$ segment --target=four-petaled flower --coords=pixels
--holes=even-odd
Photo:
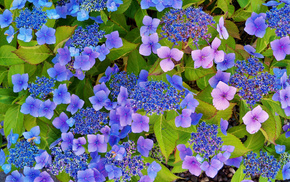
[[[131,126],[133,134],[134,133],[142,133],[140,132],[144,131],[148,132],[149,130],[149,117],[145,116],[141,116],[143,115],[137,113],[133,113],[132,116],[133,121]]]
[[[56,30],[52,28],[50,28],[45,25],[43,25],[41,29],[37,32],[36,31],[37,41],[39,45],[41,45],[46,43],[47,44],[55,44],[56,42],[56,38],[55,34]]]
[[[25,90],[27,89],[28,85],[28,75],[27,73],[25,74],[18,74],[12,75],[13,91],[14,92],[19,92],[24,89]]]
[[[142,36],[142,44],[141,44],[139,49],[139,53],[144,56],[148,56],[151,55],[151,49],[152,51],[152,52],[156,54],[158,49],[162,46],[157,42],[159,41],[157,32],[152,34],[149,36],[145,36],[147,35]]]
[[[160,20],[156,18],[153,18],[153,19],[149,16],[145,15],[147,16],[144,16],[143,21],[142,21],[145,26],[142,26],[140,29],[140,35],[143,36],[149,36],[151,34],[155,33],[160,22]]]
[[[105,36],[107,39],[105,43],[106,43],[106,47],[109,49],[115,48],[119,48],[123,46],[123,44],[122,40],[119,36],[119,32],[117,31],[115,31],[110,34],[105,35]]]
[[[199,68],[201,65],[204,68],[211,68],[213,64],[214,53],[213,49],[209,46],[207,46],[202,49],[203,50],[193,50],[191,53],[192,58],[194,62],[194,68]]]
[[[265,21],[266,17],[266,14],[264,13],[256,14],[258,13],[253,12],[250,18],[248,18],[245,24],[246,26],[244,30],[250,35],[254,35],[261,38],[263,37],[266,31],[267,25]]]
[[[140,154],[146,157],[148,157],[149,153],[149,152],[153,147],[153,141],[150,139],[144,139],[144,137],[142,136],[140,136],[137,142],[137,151],[141,153]]]
[[[217,30],[219,34],[221,39],[228,39],[229,35],[227,30],[224,25],[224,20],[222,16],[219,20],[219,22],[217,26]]]
[[[159,58],[163,59],[160,63],[161,69],[165,72],[172,70],[174,68],[174,64],[172,60],[170,59],[174,59],[176,61],[180,61],[183,56],[183,52],[175,48],[170,49],[170,48],[165,46],[161,46],[158,50],[157,48],[157,54]]]
[[[280,39],[275,40],[270,43],[271,47],[273,51],[273,54],[277,61],[281,61],[281,60],[285,59],[286,55],[290,54],[290,41],[289,36],[285,36],[287,37],[284,37]]]
[[[236,92],[236,88],[231,86],[229,86],[225,83],[221,81],[217,84],[217,85],[215,89],[211,92],[212,98],[213,96],[213,104],[217,110],[224,110],[229,107],[229,100],[231,100],[233,99]]]

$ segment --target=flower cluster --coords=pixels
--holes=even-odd
[[[264,152],[260,151],[260,156],[258,157],[256,153],[253,153],[252,151],[245,157],[244,158],[244,164],[245,168],[243,172],[248,176],[260,176],[268,178],[269,181],[272,181],[269,179],[275,179],[276,176],[281,166],[280,165],[279,161],[271,155],[270,157],[267,153],[268,152]]]
[[[169,1],[157,0],[141,0],[141,8],[143,9],[147,9],[151,7],[154,7],[160,12],[166,8],[168,7],[172,7],[176,9],[181,9],[182,7],[182,0],[173,0]]]
[[[189,38],[193,39],[193,43],[196,44],[200,39],[209,40],[210,36],[212,35],[208,34],[207,35],[208,27],[206,26],[214,24],[213,17],[207,14],[200,9],[202,8],[197,8],[189,7],[189,8],[182,10],[174,10],[172,9],[168,12],[162,18],[160,23],[162,26],[162,30],[161,35],[176,45],[179,43],[177,42],[183,42],[187,43],[189,39]]]
[[[36,77],[36,79],[35,83],[32,83],[28,84],[28,89],[31,95],[30,96],[34,98],[39,98],[44,100],[53,90],[53,88],[55,84],[55,79],[51,78],[50,79],[43,76],[44,77]]]
[[[48,18],[46,12],[44,12],[39,9],[34,7],[32,11],[28,9],[21,10],[19,16],[15,18],[16,27],[19,29],[22,28],[29,29],[38,30],[46,23]]]

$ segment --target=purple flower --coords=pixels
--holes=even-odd
[[[58,88],[53,91],[53,102],[58,105],[59,104],[69,104],[71,100],[70,93],[68,92],[66,84],[60,84]]]
[[[93,48],[85,47],[83,52],[81,53],[84,55],[90,56],[89,57],[90,67],[93,67],[95,63],[95,59],[98,58],[98,57],[100,54],[92,49]]]
[[[174,64],[171,59],[172,58],[176,61],[180,61],[183,56],[183,52],[175,48],[171,49],[170,48],[165,46],[161,46],[158,50],[157,48],[157,54],[159,58],[163,59],[160,63],[161,69],[165,72],[172,70],[174,68]]]
[[[42,102],[38,99],[34,99],[33,97],[29,96],[28,96],[25,102],[21,107],[21,110],[20,111],[24,114],[29,114],[35,117],[38,117],[39,115],[39,109]]]
[[[101,61],[105,60],[106,56],[106,55],[110,53],[110,51],[106,46],[105,44],[100,45],[102,46],[97,46],[95,49],[95,51],[99,53],[98,59]]]
[[[243,121],[246,126],[246,130],[251,134],[253,134],[257,132],[261,127],[261,123],[265,122],[269,117],[269,116],[266,112],[262,110],[261,106],[256,106],[252,111],[248,111],[242,119]]]
[[[110,91],[107,87],[105,83],[103,81],[102,83],[94,86],[93,90],[94,94],[95,94],[100,91],[101,91],[101,90],[105,92],[107,96],[109,95]]]
[[[200,167],[201,164],[200,164],[196,158],[197,157],[191,156],[185,156],[184,160],[182,164],[182,169],[188,169],[190,173],[196,176],[199,176],[200,175],[202,171]]]
[[[88,71],[91,67],[90,61],[89,60],[89,56],[87,55],[80,55],[82,56],[77,56],[75,57],[74,66],[72,66],[76,69],[80,69],[86,71]]]
[[[149,132],[149,117],[145,116],[141,116],[143,115],[137,113],[133,113],[132,116],[133,122],[131,126],[133,134],[134,133],[141,133],[143,131]]]
[[[105,165],[105,168],[108,174],[108,178],[111,179],[119,179],[122,175],[122,170],[119,168],[113,165]]]
[[[278,143],[275,147],[275,150],[277,154],[281,154],[285,152],[286,148],[286,146],[284,145],[278,145]]]
[[[229,35],[227,30],[224,25],[224,20],[222,16],[219,20],[219,22],[217,26],[217,30],[219,34],[221,39],[228,39]]]
[[[102,182],[106,181],[106,179],[102,173],[100,172],[98,172],[100,171],[95,168],[93,168],[94,174],[95,182]]]
[[[198,113],[192,113],[191,116],[191,121],[192,119],[191,125],[197,125],[203,114],[201,113],[196,114]]]
[[[88,151],[90,152],[94,152],[96,151],[101,153],[105,153],[107,150],[107,144],[104,139],[104,135],[96,134],[98,135],[87,135],[89,145],[88,143]]]
[[[77,110],[82,108],[84,104],[84,101],[77,96],[78,95],[72,94],[71,99],[71,101],[69,105],[66,110],[70,112],[72,113],[70,114],[74,114],[78,111]]]
[[[25,174],[24,180],[25,182],[28,181],[26,182],[34,181],[35,178],[39,176],[40,172],[41,171],[34,169],[32,166],[31,168],[26,166],[25,165],[23,172],[24,176]]]
[[[19,31],[19,35],[18,33],[17,39],[21,40],[25,42],[30,42],[32,38],[32,30],[31,28],[25,29],[27,28],[20,28]]]
[[[73,140],[73,144],[72,149],[76,155],[80,155],[84,153],[85,151],[85,149],[82,145],[86,144],[86,139],[83,137],[79,137],[81,138],[75,139]]]
[[[227,164],[226,165],[234,166],[238,168],[240,167],[240,164],[243,158],[242,155],[241,157],[233,158],[229,159],[223,163]]]
[[[8,141],[7,148],[9,149],[11,145],[11,144],[15,144],[16,143],[19,136],[19,134],[15,133],[14,135],[13,130],[14,129],[11,129],[10,133],[7,137],[7,143]]]
[[[230,73],[223,72],[219,70],[218,70],[215,76],[211,77],[209,80],[209,84],[210,84],[212,88],[216,88],[217,84],[221,81],[225,83],[228,83],[230,79]]]
[[[199,103],[195,98],[194,100],[193,95],[192,93],[188,93],[186,97],[184,98],[180,104],[180,107],[183,108],[187,107],[187,109],[191,110],[192,114],[193,113],[195,112],[195,108],[199,105]]]
[[[224,51],[220,50],[219,52],[218,49],[219,45],[220,47],[221,41],[221,40],[216,37],[212,42],[211,47],[213,51],[214,59],[215,63],[218,63],[223,61],[224,59],[225,54]]]
[[[104,136],[104,139],[106,143],[108,142],[109,138],[110,130],[111,130],[109,126],[105,125],[100,131]]]
[[[211,92],[211,94],[213,98],[213,104],[217,110],[224,110],[229,107],[229,100],[231,100],[233,99],[236,92],[236,88],[231,86],[229,86],[223,82],[220,81],[217,85],[215,89]]]
[[[158,49],[162,46],[157,42],[159,41],[158,36],[158,34],[156,33],[151,34],[153,35],[148,36],[144,35],[143,37],[142,35],[142,44],[141,44],[139,49],[139,53],[144,56],[148,56],[151,55],[151,49],[152,51],[152,52],[156,54],[157,53],[157,49]]]
[[[127,88],[126,88],[122,86],[120,87],[120,91],[118,95],[117,100],[119,105],[124,106],[127,102],[128,95]]]
[[[54,181],[49,174],[45,171],[44,171],[42,172],[41,172],[39,176],[35,178],[34,182],[54,182]]]
[[[23,75],[17,74],[12,75],[13,91],[14,92],[19,92],[23,89],[26,90],[28,86],[28,75],[27,73],[25,74],[21,74]]]
[[[183,109],[182,112],[183,113],[175,118],[175,123],[176,127],[180,127],[180,126],[184,128],[187,128],[191,126],[191,117],[190,117],[192,112],[191,111],[190,109]]]
[[[286,163],[283,167],[282,171],[283,179],[285,180],[290,179],[290,162]]]
[[[4,14],[0,15],[0,24],[1,28],[3,28],[7,27],[12,23],[13,19],[13,14],[7,9],[2,13]]]
[[[113,158],[116,160],[122,161],[123,159],[126,155],[126,149],[122,146],[114,145],[111,150],[114,154],[115,157]]]
[[[145,36],[149,36],[151,34],[156,33],[157,28],[160,22],[160,20],[156,18],[153,19],[149,16],[145,15],[143,19],[143,21],[142,21],[145,26],[142,26],[140,29],[140,34],[143,38],[144,34]]]
[[[174,87],[179,90],[183,90],[184,88],[182,85],[182,78],[180,76],[176,75],[174,75],[171,77],[168,75],[166,75],[166,77],[169,83]]]
[[[146,83],[148,80],[148,71],[144,70],[141,70],[139,75],[138,82],[139,86],[144,87],[145,86],[144,83]]]
[[[148,175],[153,181],[156,177],[158,172],[162,169],[160,165],[161,164],[159,164],[155,161],[153,161],[149,166],[147,170]]]
[[[95,96],[90,97],[89,99],[92,104],[94,109],[97,111],[99,111],[105,104],[105,103],[108,99],[108,95],[102,90],[100,91],[98,91]]]
[[[10,174],[12,175],[7,176],[5,182],[20,182],[24,181],[24,177],[20,172],[19,174],[18,170],[14,171]]]
[[[52,103],[49,99],[47,100],[46,101],[41,103],[39,110],[39,117],[43,117],[43,116],[49,119],[51,119],[54,113],[54,109],[56,108],[56,105],[53,101]]]
[[[6,39],[8,43],[11,43],[12,39],[13,40],[15,32],[14,33],[14,28],[11,26],[9,26],[9,29],[4,32],[4,35],[7,35],[7,38]]]
[[[155,180],[152,180],[149,176],[145,175],[143,176],[142,176],[138,182],[152,182]],[[144,1],[145,0],[143,0],[143,1]]]
[[[77,174],[78,182],[95,182],[94,173],[93,169],[87,169],[83,171],[78,171]]]
[[[270,43],[271,47],[273,51],[273,54],[277,61],[281,61],[281,60],[285,59],[286,55],[289,54],[290,54],[290,41],[289,36],[285,36],[287,37],[284,37],[280,39],[275,40]]]
[[[279,91],[279,97],[280,95],[279,100],[281,103],[281,107],[284,109],[288,107],[289,105],[290,107],[290,86],[286,87],[286,89],[283,89]]]
[[[253,46],[248,45],[244,46],[244,50],[249,53],[249,54],[254,56],[258,58],[263,58],[265,57],[261,54],[255,52],[257,51],[252,47]]]
[[[36,164],[34,168],[35,169],[42,169],[45,165],[49,163],[50,155],[46,152],[48,151],[45,151],[41,153],[41,155],[35,157]]]
[[[71,57],[70,52],[67,46],[63,47],[65,48],[59,48],[57,51],[59,55],[58,60],[61,66],[63,66],[70,62],[71,61]]]
[[[216,175],[219,169],[221,169],[223,165],[223,163],[216,159],[212,159],[209,166],[209,163],[207,161],[203,162],[203,163],[200,167],[201,169],[205,171],[206,175],[212,178],[214,178]]]
[[[246,25],[244,30],[250,35],[254,35],[261,38],[263,37],[266,31],[267,25],[265,21],[266,15],[267,14],[263,13],[258,14],[254,12],[253,12],[250,18],[248,18],[245,24]]]
[[[181,160],[185,160],[183,159],[187,156],[192,156],[193,153],[190,147],[188,149],[184,144],[181,144],[177,145],[177,148],[180,153],[179,154],[179,155],[181,159]]]
[[[119,32],[117,31],[115,31],[110,34],[105,35],[106,39],[107,39],[105,43],[107,48],[110,49],[115,48],[119,48],[123,46],[123,44],[122,40],[119,36]]]
[[[217,63],[217,70],[225,71],[226,70],[233,67],[235,63],[235,53],[228,53],[230,54],[225,54],[224,60],[221,62]]]
[[[211,47],[210,46],[206,46],[208,47],[205,47],[201,50],[193,50],[191,53],[192,58],[194,62],[194,68],[199,68],[201,65],[204,68],[211,68],[213,64],[214,53]]]
[[[66,67],[67,66],[61,66],[60,63],[56,63],[53,68],[49,68],[47,71],[47,73],[48,73],[50,77],[55,78],[60,82],[66,80],[68,75],[68,73]]]
[[[142,136],[140,136],[137,142],[137,151],[142,155],[146,157],[148,157],[150,149],[151,150],[153,146],[153,140],[149,139],[144,139],[144,137]]]
[[[55,32],[56,30],[52,28],[50,28],[45,25],[43,25],[41,29],[36,33],[37,39],[38,44],[41,45],[46,43],[47,44],[55,44],[56,42]]]
[[[6,157],[4,152],[1,148],[0,153],[0,166],[2,166],[5,162]]]
[[[53,121],[52,124],[63,133],[66,133],[68,131],[69,127],[69,126],[66,122],[67,119],[68,121],[68,117],[63,111],[58,118],[57,116]]]
[[[74,135],[70,132],[68,133],[62,133],[61,136],[62,141],[61,146],[62,150],[64,151],[72,148],[74,137]]]
[[[38,126],[36,126],[32,128],[31,129],[29,132],[24,132],[23,135],[26,140],[27,138],[27,140],[29,143],[32,139],[36,144],[40,144],[40,135],[39,137],[40,131],[40,127]]]
[[[227,130],[229,124],[228,121],[221,118],[220,125],[221,130],[224,135],[227,135],[226,129]]]
[[[132,109],[130,107],[122,106],[120,107],[118,107],[116,111],[117,111],[117,113],[120,117],[120,125],[123,126],[131,125],[132,119]]]

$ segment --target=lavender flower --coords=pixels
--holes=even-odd
[[[143,21],[142,21],[145,26],[142,26],[140,29],[140,34],[142,37],[145,36],[150,36],[148,35],[153,34],[155,33],[160,22],[160,20],[156,18],[153,19],[149,16],[145,15],[143,19]]]
[[[220,39],[219,39],[216,37],[212,42],[211,47],[213,51],[214,59],[215,63],[218,63],[223,61],[225,56],[225,55],[224,51],[220,50],[221,51],[218,51],[218,47],[219,47],[221,43]]]
[[[140,133],[144,131],[149,132],[149,117],[145,116],[141,116],[143,115],[137,113],[133,113],[132,116],[133,121],[131,126],[133,134],[134,133]]]
[[[80,155],[84,153],[85,151],[85,149],[82,145],[86,144],[86,139],[83,137],[79,137],[81,138],[75,139],[73,140],[73,144],[72,149],[76,155]]]
[[[24,177],[20,172],[19,174],[18,170],[14,171],[10,174],[12,175],[7,176],[5,182],[20,182],[24,181]]]
[[[32,128],[31,129],[29,132],[24,132],[23,135],[26,140],[27,138],[27,140],[29,143],[32,139],[36,144],[40,144],[40,136],[38,136],[40,133],[40,127],[38,126],[36,126]]]
[[[219,20],[219,22],[217,26],[217,30],[221,39],[228,39],[229,35],[227,31],[227,30],[224,25],[224,20],[222,16]]]
[[[285,59],[286,55],[289,54],[290,54],[290,41],[289,36],[285,36],[287,37],[284,37],[280,39],[275,40],[270,43],[271,47],[273,51],[273,54],[277,61],[281,61],[281,60]]]
[[[191,117],[190,117],[192,112],[191,111],[190,109],[183,109],[182,112],[183,113],[175,118],[175,123],[176,127],[180,127],[180,126],[184,128],[187,128],[191,126]]]
[[[88,143],[88,151],[91,152],[96,152],[96,151],[101,153],[105,153],[107,150],[107,145],[104,139],[104,135],[96,134],[98,135],[87,135],[89,145]]]
[[[52,124],[63,133],[65,133],[69,130],[69,126],[66,122],[68,119],[68,117],[63,111],[58,118],[57,116],[53,121]]]
[[[152,51],[152,52],[156,54],[158,49],[162,46],[157,42],[159,41],[158,36],[158,34],[156,33],[154,33],[149,36],[146,35],[142,36],[142,43],[139,48],[139,53],[144,56],[148,56],[151,55],[151,49]]]
[[[13,14],[7,9],[3,12],[4,13],[0,15],[0,24],[1,28],[3,28],[7,27],[12,23],[13,19]]]
[[[42,172],[41,172],[39,176],[35,178],[34,182],[53,182],[54,181],[49,174],[45,171],[44,171]]]
[[[191,156],[185,156],[184,160],[182,164],[182,168],[185,169],[189,169],[189,172],[194,175],[197,176],[199,176],[201,174],[202,170],[200,167],[201,164],[200,163],[196,158],[197,157]]]
[[[47,44],[55,44],[56,42],[55,32],[56,30],[52,28],[50,28],[45,25],[43,25],[41,29],[37,32],[36,31],[37,41],[39,45],[41,45],[46,43]]]
[[[161,46],[158,50],[157,48],[157,54],[159,58],[163,59],[160,63],[160,65],[163,71],[166,72],[172,70],[174,68],[174,64],[171,59],[172,58],[176,61],[180,61],[183,56],[183,52],[175,48],[171,49],[170,48],[165,46]]]
[[[17,74],[12,75],[13,91],[14,92],[19,92],[24,89],[25,90],[27,89],[28,85],[28,75],[27,73],[25,74],[21,74],[23,75]]]
[[[106,47],[109,49],[115,48],[119,48],[123,46],[123,44],[122,40],[119,36],[119,32],[117,31],[115,31],[110,34],[105,35],[106,39],[107,37],[106,43]]]
[[[208,68],[212,67],[213,63],[214,53],[211,47],[210,46],[206,46],[208,47],[205,47],[201,50],[195,50],[191,52],[191,55],[194,62],[194,68],[199,68],[201,65],[204,68]]]
[[[233,99],[236,92],[236,88],[228,85],[220,81],[217,85],[215,89],[214,88],[211,94],[213,98],[213,104],[216,108],[218,110],[224,110],[229,107],[229,100],[231,100]]]
[[[72,113],[73,114],[74,114],[78,111],[77,110],[82,108],[84,104],[84,101],[80,99],[77,95],[73,94],[72,93],[71,100],[71,101],[69,105],[66,110]]]
[[[142,136],[140,136],[137,142],[137,148],[138,152],[140,152],[143,156],[148,157],[150,149],[151,150],[153,146],[153,141],[150,139],[144,139],[144,137]]]
[[[261,38],[263,37],[266,31],[267,26],[265,21],[266,15],[267,14],[263,13],[258,14],[254,12],[253,12],[250,18],[248,18],[246,22],[246,26],[244,30],[250,35],[254,35]]]

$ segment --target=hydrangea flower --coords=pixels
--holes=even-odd
[[[142,136],[140,136],[137,142],[137,151],[141,153],[143,156],[147,157],[149,156],[149,152],[153,147],[153,141],[150,139],[144,139],[144,137]]]
[[[183,113],[175,118],[175,123],[176,127],[180,127],[180,126],[184,128],[187,128],[191,126],[191,116],[190,118],[192,111],[189,109],[183,109],[182,112]]]
[[[120,107],[118,107],[116,111],[120,118],[120,125],[123,126],[131,125],[132,119],[132,109],[130,107],[122,106]]]
[[[67,46],[63,47],[65,48],[59,48],[57,51],[59,55],[58,59],[58,63],[59,62],[61,66],[63,66],[70,62],[71,61],[71,57],[70,52]]]
[[[93,67],[95,63],[95,59],[99,57],[100,54],[92,49],[93,48],[87,47],[85,47],[83,52],[81,53],[84,55],[90,56],[89,57],[90,67]]]
[[[56,63],[53,68],[49,68],[47,71],[48,75],[53,78],[57,78],[55,79],[60,82],[66,80],[67,80],[68,74],[66,67],[67,66],[61,66],[60,63]]]
[[[275,40],[270,43],[271,47],[273,51],[273,54],[277,61],[281,61],[281,60],[285,59],[286,55],[290,54],[290,41],[289,36],[285,36],[287,37],[284,37],[280,39]]]
[[[58,105],[59,104],[69,104],[71,100],[70,93],[68,92],[66,84],[60,84],[58,88],[53,91],[53,102]]]
[[[225,71],[226,70],[233,67],[235,63],[235,53],[228,53],[230,54],[225,54],[224,59],[222,62],[217,63],[217,70]]]
[[[77,20],[80,21],[84,21],[89,19],[89,12],[83,9],[81,9],[77,14]]]
[[[163,71],[166,72],[172,70],[174,68],[174,64],[171,59],[172,58],[176,61],[180,61],[183,56],[183,52],[179,50],[176,48],[170,49],[170,48],[165,46],[161,46],[158,50],[157,48],[157,54],[159,58],[163,59],[160,63],[160,65]]]
[[[262,110],[261,106],[256,106],[252,111],[248,111],[242,119],[244,123],[246,126],[246,130],[251,134],[253,134],[257,132],[261,127],[261,123],[265,122],[269,117],[269,116],[266,112]]]
[[[277,154],[281,154],[285,152],[286,148],[286,146],[284,145],[277,145],[279,144],[275,145],[275,150]]]
[[[156,18],[153,18],[153,19],[149,16],[145,15],[143,19],[143,21],[142,21],[145,26],[142,26],[140,29],[140,34],[142,37],[145,36],[149,36],[151,34],[156,33],[157,28],[160,22],[160,20]]]
[[[51,158],[49,154],[48,155],[47,151],[45,151],[41,153],[41,155],[35,157],[36,164],[34,168],[35,169],[41,169],[49,163],[50,163]]]
[[[40,144],[40,135],[39,137],[40,131],[40,127],[38,126],[36,126],[32,128],[31,129],[29,132],[24,132],[23,135],[26,140],[27,138],[27,142],[30,142],[32,139],[36,144]]]
[[[6,164],[2,165],[1,169],[2,168],[4,173],[7,174],[11,171],[11,164]]]
[[[171,77],[168,75],[166,75],[166,77],[169,83],[174,87],[179,90],[183,90],[184,88],[182,85],[182,78],[180,76],[176,75],[174,75]]]
[[[162,169],[160,165],[161,164],[159,164],[155,161],[153,161],[149,166],[147,170],[148,175],[153,181],[156,177],[158,172]]]
[[[10,133],[7,137],[7,144],[8,142],[7,146],[8,150],[10,148],[11,144],[15,144],[16,143],[19,136],[19,134],[15,133],[14,135],[13,130],[12,128],[10,132]]]
[[[85,151],[85,149],[82,145],[86,144],[86,139],[83,137],[79,137],[81,138],[75,139],[73,140],[73,144],[72,149],[76,155],[80,155],[84,153]]]
[[[250,18],[247,19],[245,28],[244,30],[250,35],[254,35],[261,38],[263,37],[266,31],[267,26],[265,21],[266,15],[267,14],[263,13],[258,14],[254,12],[253,12]]]
[[[12,4],[12,8],[11,6],[10,10],[21,9],[25,6],[26,0],[14,0]]]
[[[198,161],[195,156],[185,156],[184,160],[182,164],[182,168],[184,169],[188,169],[190,173],[196,176],[199,176],[201,174],[202,170],[200,167],[201,164]]]
[[[187,156],[192,156],[193,152],[192,152],[191,148],[187,148],[184,144],[180,144],[176,146],[178,147],[177,148],[180,153],[179,154],[179,155],[182,161],[183,160],[185,160],[183,159]]]
[[[144,56],[148,56],[151,55],[151,49],[152,51],[152,52],[156,54],[158,49],[162,46],[157,42],[159,41],[157,32],[152,34],[149,36],[145,36],[147,35],[142,36],[142,43],[139,48],[139,53]]]
[[[31,168],[26,166],[25,165],[23,172],[24,176],[25,174],[24,180],[25,182],[28,181],[34,181],[35,178],[39,176],[40,172],[41,171],[34,169],[32,166]]]
[[[18,170],[14,171],[10,174],[12,175],[7,176],[5,182],[19,182],[24,181],[24,177],[20,172],[19,174]]]
[[[244,48],[245,51],[249,53],[249,54],[254,56],[258,58],[264,58],[264,56],[262,54],[258,53],[257,54],[255,48],[253,48],[253,47],[249,45],[245,45]]]
[[[61,136],[62,141],[61,146],[61,147],[63,151],[68,150],[72,148],[73,144],[74,135],[70,132],[66,133],[62,133]]]
[[[182,108],[186,108],[185,107],[190,110],[191,110],[192,114],[193,113],[195,112],[195,108],[199,105],[199,103],[195,98],[194,100],[193,95],[192,93],[188,93],[185,98],[184,98],[180,104],[181,109]]]
[[[204,161],[200,167],[204,172],[205,170],[206,175],[212,178],[214,178],[217,174],[219,170],[223,167],[223,163],[220,161],[216,159],[212,159],[209,164],[207,161]]]
[[[54,110],[56,107],[56,105],[53,101],[52,103],[49,99],[47,100],[46,101],[41,103],[39,110],[39,117],[43,117],[43,116],[47,118],[47,119],[51,119],[54,114]]]
[[[34,99],[34,98],[30,96],[29,95],[26,99],[25,103],[22,104],[20,112],[22,112],[24,114],[29,114],[35,117],[38,117],[39,115],[39,108],[42,102],[38,99]]]
[[[107,143],[105,141],[104,135],[96,134],[98,135],[87,135],[89,145],[88,143],[88,151],[91,152],[96,152],[96,151],[100,153],[105,153],[107,150]]]
[[[37,32],[36,31],[37,41],[39,45],[41,45],[46,43],[47,44],[55,44],[56,42],[55,32],[56,30],[52,28],[50,28],[45,25],[43,25],[41,29]]]
[[[224,110],[229,107],[229,101],[233,99],[236,92],[236,88],[228,85],[221,81],[217,84],[217,85],[215,89],[211,92],[212,98],[213,96],[213,104],[217,110]]]
[[[119,36],[119,32],[117,31],[115,31],[110,34],[105,35],[106,39],[107,39],[105,43],[106,43],[106,47],[109,49],[115,48],[119,48],[123,46],[123,44],[122,40]]]
[[[214,76],[209,79],[209,83],[212,88],[216,88],[217,84],[221,81],[225,83],[228,83],[230,79],[230,73],[223,72],[219,70],[218,70],[215,76]]]
[[[229,35],[227,30],[224,25],[224,19],[222,16],[219,20],[219,23],[217,25],[217,30],[221,39],[228,39]]]
[[[54,181],[49,174],[45,171],[44,171],[40,173],[38,177],[35,178],[34,182],[54,182]]]
[[[13,19],[13,14],[7,9],[3,12],[4,13],[0,15],[0,24],[1,28],[3,28],[7,27],[12,23]]]
[[[221,130],[224,135],[227,135],[226,129],[227,130],[229,124],[228,121],[221,118],[220,125]]]
[[[201,65],[204,68],[208,68],[212,67],[213,63],[214,53],[211,47],[210,46],[206,46],[208,47],[205,47],[201,50],[193,50],[191,53],[192,58],[194,62],[194,68],[199,68]]]
[[[53,121],[52,124],[63,133],[65,133],[69,130],[69,126],[66,121],[68,120],[68,117],[63,111],[58,118],[57,116]]]
[[[71,101],[69,105],[66,110],[72,113],[73,114],[74,114],[79,110],[77,109],[81,109],[83,107],[84,103],[84,101],[77,96],[78,95],[72,94],[71,99]]]
[[[119,179],[122,175],[122,170],[118,167],[117,167],[114,165],[105,165],[106,172],[108,173],[108,178],[111,179]]]
[[[279,91],[279,100],[281,104],[281,107],[284,109],[288,107],[289,105],[290,107],[290,86],[286,87],[286,88]]]
[[[18,33],[17,39],[21,40],[25,42],[30,42],[32,38],[32,29],[28,28],[29,29],[24,28],[20,28],[19,31],[19,35]]]
[[[221,40],[216,37],[212,42],[211,47],[213,51],[214,59],[215,63],[218,63],[223,61],[225,56],[225,55],[224,51],[220,50],[219,52],[218,49],[219,45],[220,47],[221,41]]]
[[[99,111],[105,104],[108,99],[108,95],[102,90],[100,91],[99,91],[95,94],[96,95],[89,98],[89,99],[92,104],[94,109],[97,111]]]
[[[149,117],[145,116],[141,116],[143,115],[137,113],[133,113],[132,116],[133,121],[131,125],[132,131],[134,133],[140,133],[144,131],[149,132]]]
[[[19,92],[24,89],[25,90],[27,89],[28,85],[28,75],[27,73],[25,74],[16,74],[12,75],[13,91],[14,92]]]
[[[93,181],[91,182],[95,181],[94,177],[94,173],[93,169],[87,169],[83,171],[79,171],[77,172],[78,182],[88,182]]]
[[[4,152],[1,148],[0,153],[0,166],[2,166],[5,162],[6,157]]]
[[[102,46],[97,46],[95,49],[95,51],[99,53],[98,59],[101,61],[105,60],[106,56],[106,55],[110,53],[110,51],[106,46],[105,44],[100,45]]]
[[[290,179],[290,162],[286,163],[283,167],[282,171],[283,179],[285,180]]]
[[[14,28],[11,26],[8,27],[10,28],[3,33],[8,36],[7,37],[6,39],[8,43],[11,43],[14,37],[15,31],[14,33]]]

